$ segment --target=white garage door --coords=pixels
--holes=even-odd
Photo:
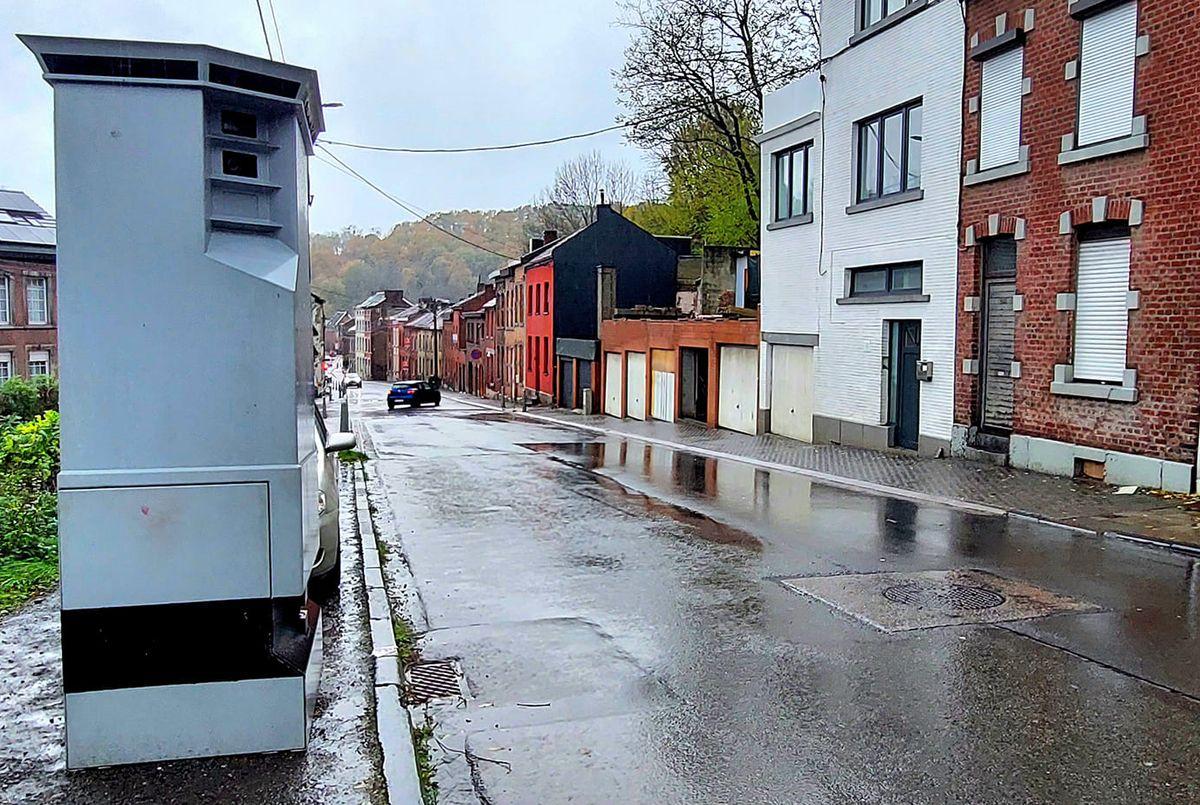
[[[756,348],[750,347],[721,346],[720,351],[720,361],[718,426],[753,435],[756,429],[757,415],[758,359]]]
[[[651,381],[652,385],[651,416],[656,419],[669,422],[674,421],[675,405],[675,352],[671,350],[651,350],[652,376]]]
[[[626,413],[628,417],[644,421],[646,417],[646,353],[630,352],[626,354]]]
[[[813,398],[813,349],[809,347],[776,345],[771,348],[771,431],[776,434],[807,442],[812,442]]]
[[[606,353],[605,360],[605,366],[604,387],[605,393],[604,410],[605,414],[619,418],[622,416],[621,401],[623,378],[621,355],[617,353]]]

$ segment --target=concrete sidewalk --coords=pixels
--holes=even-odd
[[[883,452],[832,445],[811,445],[772,435],[752,436],[722,429],[712,430],[697,423],[625,420],[602,415],[585,415],[554,408],[530,407],[526,415],[619,437],[654,441],[686,450],[690,449],[753,462],[794,468],[798,471],[887,493],[894,492],[952,505],[957,501],[1099,534],[1160,543],[1183,551],[1200,551],[1200,500],[1193,496],[1148,493],[1116,494],[1116,487],[958,459],[927,458],[900,452]],[[448,392],[464,402],[499,409],[498,400],[485,400],[459,393]]]

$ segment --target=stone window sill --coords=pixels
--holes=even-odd
[[[772,231],[789,228],[805,224],[810,224],[813,220],[813,215],[811,212],[803,215],[777,221],[767,224],[767,230]]]
[[[859,296],[843,297],[836,299],[836,303],[840,305],[873,304],[908,303],[917,302],[929,302],[931,297],[927,294],[913,293],[883,293],[879,294],[870,294]]]
[[[964,178],[964,186],[972,186],[1024,174],[1030,172],[1030,160],[1027,156],[1015,162],[971,173],[967,173]]]
[[[914,15],[929,5],[931,0],[915,0],[901,9],[860,30],[849,38],[848,45],[853,46],[862,42]]]
[[[1137,401],[1137,389],[1120,386],[1113,386],[1096,383],[1068,382],[1051,382],[1051,393],[1057,395],[1101,400],[1113,402],[1123,402],[1132,403]]]
[[[845,210],[847,215],[851,215],[920,200],[925,196],[922,188],[896,193],[847,206]]]
[[[1118,139],[1082,147],[1078,147],[1061,152],[1057,159],[1059,165],[1071,164],[1108,156],[1136,151],[1147,148],[1149,144],[1149,133],[1141,133]]]

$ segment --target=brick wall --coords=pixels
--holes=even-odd
[[[54,263],[20,261],[0,259],[0,280],[7,278],[9,294],[9,324],[0,324],[0,352],[11,355],[13,376],[29,377],[28,359],[30,351],[44,351],[49,353],[51,374],[58,375],[59,359],[57,344],[57,283]],[[32,277],[41,277],[47,279],[47,300],[49,323],[45,325],[29,325],[27,306],[26,283]]]
[[[978,234],[986,234],[988,217],[997,214],[1007,230],[1024,218],[1026,237],[1017,241],[1017,293],[1024,296],[1024,310],[1018,313],[1014,357],[1022,366],[1014,391],[1015,433],[1187,463],[1195,462],[1200,391],[1200,236],[1193,220],[1200,196],[1195,176],[1200,165],[1200,106],[1197,102],[1200,50],[1195,45],[1197,7],[1194,0],[1140,0],[1138,34],[1149,35],[1150,51],[1137,59],[1134,114],[1147,116],[1149,149],[1059,166],[1061,137],[1075,130],[1078,81],[1065,79],[1065,63],[1079,57],[1081,22],[1068,16],[1066,0],[974,0],[968,4],[968,31],[985,40],[995,36],[997,15],[1007,14],[1007,27],[1021,26],[1026,9],[1034,9],[1034,24],[1025,41],[1024,74],[1032,84],[1022,106],[1022,143],[1030,149],[1031,170],[1027,174],[962,189],[961,228],[974,224]],[[1072,363],[1073,312],[1056,310],[1056,294],[1074,291],[1075,237],[1059,234],[1059,216],[1070,209],[1086,218],[1091,198],[1102,196],[1112,200],[1141,199],[1144,203],[1144,223],[1132,228],[1131,289],[1140,291],[1140,308],[1130,311],[1127,367],[1137,371],[1138,402],[1124,403],[1073,398],[1049,393],[1055,364]],[[963,311],[964,297],[980,295],[981,248],[964,245],[960,250],[955,422],[968,427],[977,421],[979,377],[962,373],[962,359],[978,358],[980,314]],[[970,111],[970,99],[980,93],[980,64],[968,59],[965,73],[963,163],[979,154],[979,115]],[[1112,203],[1110,217],[1128,216],[1128,205]]]

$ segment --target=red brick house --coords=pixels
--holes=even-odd
[[[1200,231],[1191,218],[1200,206],[1197,93],[1200,51],[1195,45],[1195,0],[968,0],[968,49],[965,75],[955,418],[954,452],[1056,474],[1098,476],[1109,482],[1185,491],[1194,488],[1200,406]]]
[[[365,380],[387,380],[390,361],[389,344],[389,318],[414,306],[405,298],[402,290],[381,290],[374,293],[356,307],[354,313],[355,340],[353,369]]]
[[[56,320],[57,297],[55,220],[25,194],[18,191],[0,190],[0,383],[14,377],[31,377],[57,374],[58,359]]]
[[[450,389],[482,395],[484,367],[483,336],[484,317],[481,308],[495,297],[495,286],[480,283],[475,293],[452,305],[442,327],[443,380]]]

